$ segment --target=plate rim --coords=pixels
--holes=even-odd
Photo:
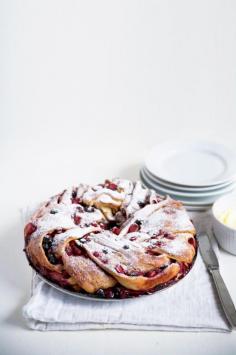
[[[184,205],[189,206],[200,206],[205,207],[210,206],[208,207],[212,206],[213,202],[201,203],[200,203],[197,201],[190,201],[181,199],[181,197],[172,197],[175,199],[181,201]],[[154,187],[152,183],[146,181],[145,178],[142,177],[142,173],[141,171],[139,172],[141,180],[147,188],[153,189],[153,190],[162,195],[163,195],[163,193]]]
[[[200,191],[200,192],[209,191],[216,191],[228,186],[232,184],[236,184],[236,178],[234,179],[232,179],[224,183],[216,185],[199,187],[189,187],[185,185],[180,185],[173,183],[171,183],[160,178],[155,176],[151,171],[150,172],[144,163],[141,168],[143,170],[149,175],[150,175],[150,179],[152,177],[153,180],[155,180],[164,186],[168,188],[172,188],[176,189],[180,191],[184,191],[196,193]]]
[[[226,146],[217,142],[200,140],[186,140],[184,143],[178,140],[174,140],[170,141],[169,140],[158,144],[153,147],[149,152],[145,160],[145,164],[152,173],[159,178],[161,178],[166,181],[173,184],[181,186],[198,187],[205,187],[218,185],[222,183],[226,182],[236,177],[236,157],[234,153]],[[189,184],[178,181],[171,180],[156,174],[149,168],[152,163],[150,163],[151,156],[159,149],[160,151],[164,148],[168,147],[168,145],[176,148],[182,145],[183,147],[189,145],[194,146],[205,146],[216,154],[216,152],[220,152],[216,155],[223,155],[224,159],[228,162],[227,166],[231,165],[231,166],[235,165],[234,169],[230,168],[235,172],[229,172],[228,175],[231,175],[223,179],[219,179],[219,180],[214,182],[208,183]]]
[[[227,188],[217,189],[217,193],[216,191],[202,192],[193,192],[193,193],[174,189],[172,190],[175,195],[181,194],[184,197],[194,197],[198,198],[203,197],[209,197],[214,196],[219,197],[224,194],[232,192],[236,186],[236,182],[224,186]],[[142,169],[141,169],[146,178],[156,185],[156,183],[153,177],[152,178],[147,170],[143,167]],[[163,186],[160,184],[161,189],[167,193],[172,193],[170,188]]]

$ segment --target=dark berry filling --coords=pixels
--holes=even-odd
[[[61,260],[58,258],[57,258],[53,252],[52,247],[53,238],[49,235],[43,238],[42,246],[47,257],[47,258],[51,264],[56,265],[61,264]]]
[[[94,253],[93,251],[93,255],[96,257],[99,257],[100,255],[100,253],[96,251]]]
[[[120,299],[131,298],[138,297],[142,295],[146,295],[151,294],[157,291],[172,285],[176,283],[180,279],[182,278],[188,273],[192,266],[192,262],[191,264],[186,264],[181,266],[181,270],[184,271],[184,274],[180,274],[175,278],[167,282],[157,286],[151,289],[143,291],[142,290],[136,291],[128,289],[121,285],[115,285],[114,287],[106,289],[100,289],[95,292],[95,297],[113,299],[111,298]],[[42,267],[38,267],[40,273],[47,278],[58,283],[61,287],[73,290],[71,286],[68,281],[68,279],[70,276],[66,271],[62,271],[62,273],[60,273],[48,270]],[[144,273],[137,271],[133,271],[133,276],[138,276]],[[150,271],[144,276],[149,277],[154,277],[152,271]],[[159,268],[161,270],[165,269],[167,266],[165,265]],[[85,291],[81,291],[82,293],[87,294]],[[176,262],[173,258],[171,262]],[[149,272],[149,276],[147,275]]]
[[[62,200],[62,198],[64,194],[66,191],[65,189],[58,197],[58,201],[57,199],[58,204],[60,204]]]
[[[117,235],[119,235],[120,231],[120,228],[119,228],[115,226],[115,227],[112,228],[112,232]]]
[[[58,211],[53,209],[50,211],[50,214],[54,214],[58,213]]]
[[[108,259],[106,258],[102,258],[100,259],[102,263],[107,264],[108,263]]]
[[[160,247],[164,246],[162,245],[164,244],[160,241],[156,241],[155,246]]]
[[[106,297],[105,296],[104,290],[103,289],[99,289],[96,291],[96,295],[102,298]]]
[[[141,226],[135,223],[133,224],[131,224],[128,230],[128,233],[136,232],[139,231],[140,227]]]
[[[115,270],[119,273],[125,273],[125,272],[124,268],[120,265],[116,265]]]
[[[136,224],[140,227],[142,225],[142,221],[140,220],[136,220],[135,223]]]
[[[50,280],[57,283],[58,284],[62,287],[65,288],[70,288],[70,284],[69,284],[68,280],[70,277],[70,276],[64,269],[61,273],[54,271],[49,270],[41,266],[39,269],[40,273],[45,277]]]
[[[140,208],[143,208],[145,205],[145,203],[140,201],[139,200],[138,204]]]
[[[43,240],[42,245],[45,251],[48,251],[52,246],[52,238],[48,237],[44,237]]]
[[[79,205],[76,207],[76,209],[79,213],[83,213],[84,211],[84,210],[83,206]]]
[[[71,200],[72,204],[80,204],[82,202],[81,198],[77,197],[77,193],[78,189],[76,187],[75,191],[74,189],[71,196]]]
[[[115,294],[114,296],[114,290],[113,292],[112,288],[108,288],[110,289],[105,289],[104,292],[105,297],[108,298],[114,298]]]
[[[82,216],[74,215],[74,223],[77,225],[79,225],[81,221],[81,217]]]
[[[72,199],[72,204],[81,204],[82,200],[81,202],[81,198],[75,197],[77,198]]]
[[[181,273],[183,277],[187,272],[189,267],[188,264],[187,264],[183,262],[179,262],[180,270],[180,275]]]
[[[166,265],[163,266],[157,269],[148,271],[149,272],[144,272],[140,270],[134,270],[125,272],[126,275],[131,276],[143,276],[149,278],[151,278],[157,275],[158,274],[159,274],[168,266]]]
[[[106,180],[105,183],[105,187],[109,189],[114,191],[117,190],[118,186],[114,183],[108,180]]]
[[[128,240],[133,241],[134,241],[138,238],[134,236],[133,236]]]
[[[84,255],[85,257],[86,253],[84,249],[83,249],[79,246],[78,245],[75,240],[71,241],[70,241],[68,245],[67,245],[65,250],[68,256],[79,256]]]
[[[175,263],[176,263],[176,260],[172,258],[170,258],[170,264]]]
[[[194,238],[189,238],[188,241],[189,245],[190,243],[195,249],[196,247],[196,242]]]
[[[108,224],[101,222],[99,222],[100,229],[101,227],[102,229],[107,230],[108,228]]]
[[[97,227],[98,227],[98,223],[94,222],[90,224],[92,225],[90,226]]]
[[[174,240],[175,238],[175,236],[169,233],[164,233],[163,237],[170,240]]]
[[[96,292],[96,296],[102,298],[111,298],[122,299],[129,298],[138,297],[142,295],[146,295],[151,294],[157,291],[172,285],[176,283],[178,280],[182,278],[188,273],[192,266],[192,263],[188,264],[183,263],[179,263],[181,268],[180,274],[176,277],[175,278],[168,281],[151,289],[143,291],[142,290],[136,291],[128,289],[121,285],[117,285],[113,287],[106,290],[104,289],[100,289]],[[136,276],[143,275],[146,277],[155,277],[157,274],[162,272],[167,266],[168,265],[163,265],[163,266],[156,270],[152,270],[146,273],[145,274],[140,271],[133,271],[129,273],[129,276]],[[171,260],[176,263],[176,260],[172,259]]]
[[[91,206],[85,206],[84,208],[85,212],[89,212],[90,213],[95,211],[95,208]]]
[[[151,278],[157,275],[157,271],[155,270],[154,270],[147,272],[145,275],[146,277]]]

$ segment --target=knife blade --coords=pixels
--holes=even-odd
[[[219,267],[219,265],[218,260],[214,251],[210,243],[210,241],[207,234],[205,233],[200,233],[200,235],[198,237],[199,244],[202,257],[208,269],[218,269]]]
[[[224,313],[229,324],[231,330],[236,328],[236,312],[234,304],[221,275],[219,271],[219,263],[208,236],[204,231],[198,235],[198,239],[200,252],[208,270],[211,275],[222,306]]]

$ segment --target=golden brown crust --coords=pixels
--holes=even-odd
[[[56,255],[62,258],[63,267],[71,277],[73,277],[75,284],[89,293],[93,293],[102,288],[104,289],[115,286],[116,282],[114,278],[104,272],[99,266],[86,256],[82,255],[68,255],[66,251],[67,247],[71,241],[79,240],[89,233],[101,231],[101,228],[92,227],[88,227],[73,233],[73,230],[70,231],[58,236],[58,240],[54,237],[54,250]]]
[[[88,293],[93,293],[100,289],[106,289],[112,287],[116,284],[116,280],[111,276],[107,274],[89,258],[82,255],[80,256],[69,256],[65,253],[62,258],[64,266],[67,271],[74,279],[78,285]]]
[[[177,275],[180,269],[180,266],[176,263],[172,263],[174,264],[171,264],[165,269],[162,272],[158,274],[153,277],[145,277],[143,276],[131,277],[124,275],[117,275],[115,276],[118,281],[124,286],[130,289],[135,290],[147,290],[151,289],[172,279]]]

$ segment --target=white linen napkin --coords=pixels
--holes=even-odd
[[[34,272],[32,283],[32,295],[29,301],[23,308],[23,315],[28,326],[32,329],[40,330],[44,331],[49,330],[74,330],[97,329],[115,329],[152,330],[228,332],[229,329],[210,278],[199,252],[194,266],[187,276],[176,284],[162,291],[149,296],[124,300],[119,300],[115,302],[90,301],[71,296],[61,292],[45,283]],[[192,217],[195,223],[199,223],[210,226],[210,214],[194,213]],[[27,219],[30,209],[26,209],[23,213],[23,220]],[[216,243],[212,240],[217,253],[218,254]]]

